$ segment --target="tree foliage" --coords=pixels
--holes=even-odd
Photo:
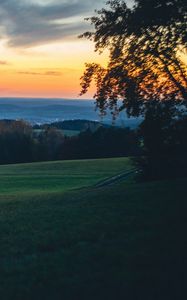
[[[97,15],[89,19],[95,28],[95,32],[85,32],[82,36],[90,39],[94,41],[96,51],[103,51],[106,47],[110,53],[108,66],[105,68],[100,65],[94,63],[90,64],[86,64],[86,68],[81,80],[82,94],[86,93],[93,79],[96,84],[96,92],[94,96],[99,110],[104,114],[107,108],[113,109],[114,116],[121,110],[126,108],[129,115],[139,115],[144,108],[147,101],[154,100],[176,101],[184,103],[187,99],[187,65],[180,55],[186,53],[187,45],[187,6],[186,1],[180,0],[136,0],[134,6],[130,7],[123,1],[114,0],[107,2],[108,6],[97,12]],[[122,100],[120,107],[118,105],[118,100]]]
[[[139,157],[135,157],[134,161],[141,171],[140,179],[143,180],[164,179],[180,177],[187,177],[187,159],[186,155],[187,151],[187,115],[179,112],[173,102],[160,102],[156,101],[154,102],[150,102],[144,119],[139,128],[139,135],[143,141],[144,155]]]

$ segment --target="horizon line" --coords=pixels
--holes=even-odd
[[[71,100],[69,101],[73,100],[86,101],[94,100],[93,101],[96,99],[92,98],[85,98],[87,99],[83,98],[84,99],[76,98],[69,98],[65,97],[67,98],[57,97],[32,97],[24,96],[26,97],[22,96],[21,97],[15,96],[9,96],[3,97],[3,96],[1,97],[0,95],[0,100],[3,99],[32,99],[32,100],[36,99],[51,100],[49,99],[60,100],[69,100],[67,101]]]

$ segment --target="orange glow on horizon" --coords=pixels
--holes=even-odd
[[[100,55],[94,52],[94,44],[88,41],[78,39],[74,41],[70,41],[54,43],[39,46],[31,48],[14,48],[8,47],[5,40],[0,42],[0,75],[1,79],[0,84],[0,97],[31,97],[62,98],[77,98],[84,99],[93,98],[95,90],[93,85],[86,95],[79,97],[80,89],[80,78],[83,74],[86,62],[90,63],[93,62],[100,63],[104,68],[107,64],[108,58],[108,54],[106,51],[104,54]],[[181,53],[182,60],[187,64],[187,55]]]
[[[0,74],[1,78],[0,85],[0,97],[25,97],[78,98],[80,91],[80,78],[82,75],[84,70],[85,62],[97,62],[105,65],[107,62],[107,54],[99,55],[94,52],[94,46],[91,42],[78,40],[78,41],[38,46],[39,47],[24,49],[16,49],[7,47],[5,42],[1,42],[0,47]],[[92,98],[94,93],[94,87],[92,87],[87,95],[80,98]]]

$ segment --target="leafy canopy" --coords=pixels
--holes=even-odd
[[[133,7],[129,7],[125,1],[114,0],[107,2],[107,7],[97,11],[97,15],[88,19],[95,28],[94,32],[86,32],[80,37],[85,37],[94,41],[96,51],[102,51],[107,48],[110,52],[108,66],[105,68],[98,64],[86,64],[85,72],[81,78],[82,95],[87,92],[93,79],[96,84],[96,92],[94,96],[96,100],[97,106],[104,115],[108,107],[113,111],[114,116],[121,110],[126,108],[129,115],[139,115],[145,106],[144,104],[151,100],[164,101],[176,101],[184,103],[187,99],[187,67],[185,62],[182,58],[182,54],[186,54],[187,44],[187,5],[185,0],[136,0]],[[118,100],[122,100],[120,107],[118,105]]]

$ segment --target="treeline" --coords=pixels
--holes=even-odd
[[[35,129],[45,129],[48,127],[52,128],[56,128],[60,130],[71,130],[80,131],[84,131],[88,129],[91,129],[92,131],[96,130],[101,126],[103,126],[100,122],[88,120],[81,119],[77,119],[75,120],[68,120],[53,122],[49,124],[48,123],[46,124],[39,125],[37,124],[32,127]],[[105,127],[108,127],[106,124]]]
[[[114,127],[107,128],[101,127],[93,132],[89,129],[81,133],[77,136],[71,138],[67,138],[64,146],[62,149],[62,158],[67,159],[72,159],[76,158],[80,159],[85,158],[96,158],[128,156],[135,156],[140,154],[141,150],[139,146],[139,139],[135,131],[133,131],[127,128],[125,129]]]
[[[34,130],[31,125],[23,121],[0,121],[0,164],[20,163],[40,161],[70,159],[99,158],[121,156],[134,156],[140,153],[139,141],[136,132],[129,129],[115,128],[109,128],[99,127],[97,130],[93,131],[89,128],[81,133],[77,136],[71,137],[64,136],[63,131],[53,127],[49,126],[41,130]]]
[[[180,111],[176,111],[175,117],[172,117],[173,113],[173,109],[176,110],[176,106],[170,106],[168,102],[167,104],[150,105],[143,121],[137,130],[131,130],[127,128],[109,127],[98,127],[98,129],[89,128],[83,131],[78,135],[70,137],[64,135],[62,130],[51,126],[45,126],[44,129],[33,129],[31,125],[23,121],[0,121],[0,164],[21,163],[43,161],[94,158],[101,158],[127,156],[133,157],[135,164],[140,171],[139,173],[141,180],[148,180],[174,178],[187,176],[187,115],[180,115]]]

